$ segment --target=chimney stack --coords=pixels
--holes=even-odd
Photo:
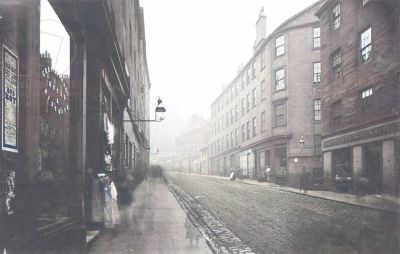
[[[264,14],[264,7],[261,7],[260,14],[259,12],[259,17],[256,23],[256,38],[254,46],[254,52],[257,50],[260,44],[260,42],[266,38],[267,31],[266,26],[266,17]]]

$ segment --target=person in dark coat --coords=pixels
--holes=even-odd
[[[302,171],[300,179],[300,193],[303,189],[305,195],[306,193],[307,195],[307,193],[309,186],[310,182],[310,178],[308,173],[305,168],[304,166],[302,169]]]

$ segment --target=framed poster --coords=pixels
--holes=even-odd
[[[2,78],[1,82],[2,100],[2,133],[1,137],[2,141],[2,150],[13,152],[18,152],[18,108],[19,100],[18,96],[19,91],[18,66],[18,56],[9,49],[3,45],[2,50]]]

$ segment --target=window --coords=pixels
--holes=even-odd
[[[233,147],[234,146],[233,135],[233,131],[231,131],[230,136],[230,146]]]
[[[229,125],[229,114],[227,111],[225,115],[226,115],[226,125],[224,126],[228,127]]]
[[[227,133],[226,135],[225,144],[225,148],[228,149],[229,147],[229,137]]]
[[[362,99],[364,99],[368,97],[372,96],[373,92],[372,88],[368,88],[368,89],[362,91],[361,96]]]
[[[320,48],[320,27],[314,27],[313,30],[313,48]]]
[[[245,129],[245,125],[243,123],[242,128],[242,142],[245,141],[245,134],[246,136],[245,131],[246,133]]]
[[[247,113],[250,109],[250,94],[247,94],[246,101],[246,105]]]
[[[245,100],[246,99],[242,98],[242,109],[241,113],[242,111],[242,117],[245,113]]]
[[[265,132],[266,130],[266,112],[264,111],[262,112],[261,113],[261,132]]]
[[[315,134],[317,135],[314,135],[314,146],[315,152],[320,152],[321,150],[321,144],[322,146],[321,139],[321,135],[318,134],[319,135]]]
[[[252,91],[252,103],[253,109],[256,105],[256,89],[255,87]]]
[[[246,138],[249,139],[250,137],[250,121],[247,121],[246,125],[247,129],[247,134]]]
[[[230,112],[230,121],[231,119],[230,123],[233,124],[234,120],[233,109],[233,107]]]
[[[252,72],[252,78],[253,80],[256,76],[256,73],[255,62],[253,62],[251,66]]]
[[[257,133],[256,126],[256,117],[253,117],[252,122],[252,136],[255,137]]]
[[[281,102],[274,105],[274,125],[277,126],[284,126],[287,124],[286,113],[286,100],[285,102]]]
[[[235,93],[235,97],[239,96],[238,95],[238,82],[235,83],[235,89],[234,87]]]
[[[321,64],[320,62],[317,62],[313,63],[313,82],[314,84],[322,82],[321,81]]]
[[[285,72],[284,68],[282,68],[280,69],[275,71],[275,91],[277,91],[285,89]]]
[[[341,54],[340,50],[338,50],[334,52],[332,56],[333,66],[333,68],[334,78],[337,79],[341,77]]]
[[[236,135],[235,136],[235,145],[238,145],[239,134],[239,130],[237,128],[235,131]]]
[[[222,115],[221,120],[221,130],[225,129],[224,128],[224,118]]]
[[[245,87],[245,81],[244,74],[242,74],[241,77],[242,91]]]
[[[370,54],[372,49],[371,40],[371,27],[369,27],[361,33],[360,40],[360,51],[361,59],[362,63],[363,63],[367,62],[370,58]]]
[[[265,98],[266,89],[265,84],[265,80],[262,80],[261,83],[260,87],[261,93],[261,100],[264,100]]]
[[[362,5],[364,6],[371,0],[362,0]]]
[[[319,122],[321,119],[321,99],[315,99],[314,102],[314,122]]]
[[[341,100],[340,100],[333,102],[331,107],[332,111],[331,115],[332,119],[332,126],[333,128],[338,127],[340,127],[342,118],[342,107]]]
[[[285,50],[284,47],[284,35],[282,35],[278,37],[275,40],[275,56],[279,56],[284,54],[285,53],[284,50]]]
[[[366,89],[361,91],[361,105],[364,107],[368,106],[372,104],[373,104],[373,90],[372,88],[368,88]]]
[[[250,71],[250,67],[247,67],[247,74],[246,72],[247,76],[246,74],[247,87],[250,83],[250,75],[251,75]]]
[[[238,119],[238,105],[235,105],[235,121],[239,120]]]
[[[340,11],[340,4],[337,4],[334,8],[332,12],[332,19],[333,27],[335,30],[339,28],[341,24]]]
[[[264,53],[265,55],[265,50],[262,50],[261,54],[260,55],[260,63],[261,69],[260,71],[264,69],[265,67],[265,60]]]

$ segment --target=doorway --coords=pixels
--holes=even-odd
[[[375,143],[370,143],[363,146],[363,174],[369,182],[369,188],[370,192],[378,194],[382,192],[383,183],[382,174],[382,145],[379,141]]]

